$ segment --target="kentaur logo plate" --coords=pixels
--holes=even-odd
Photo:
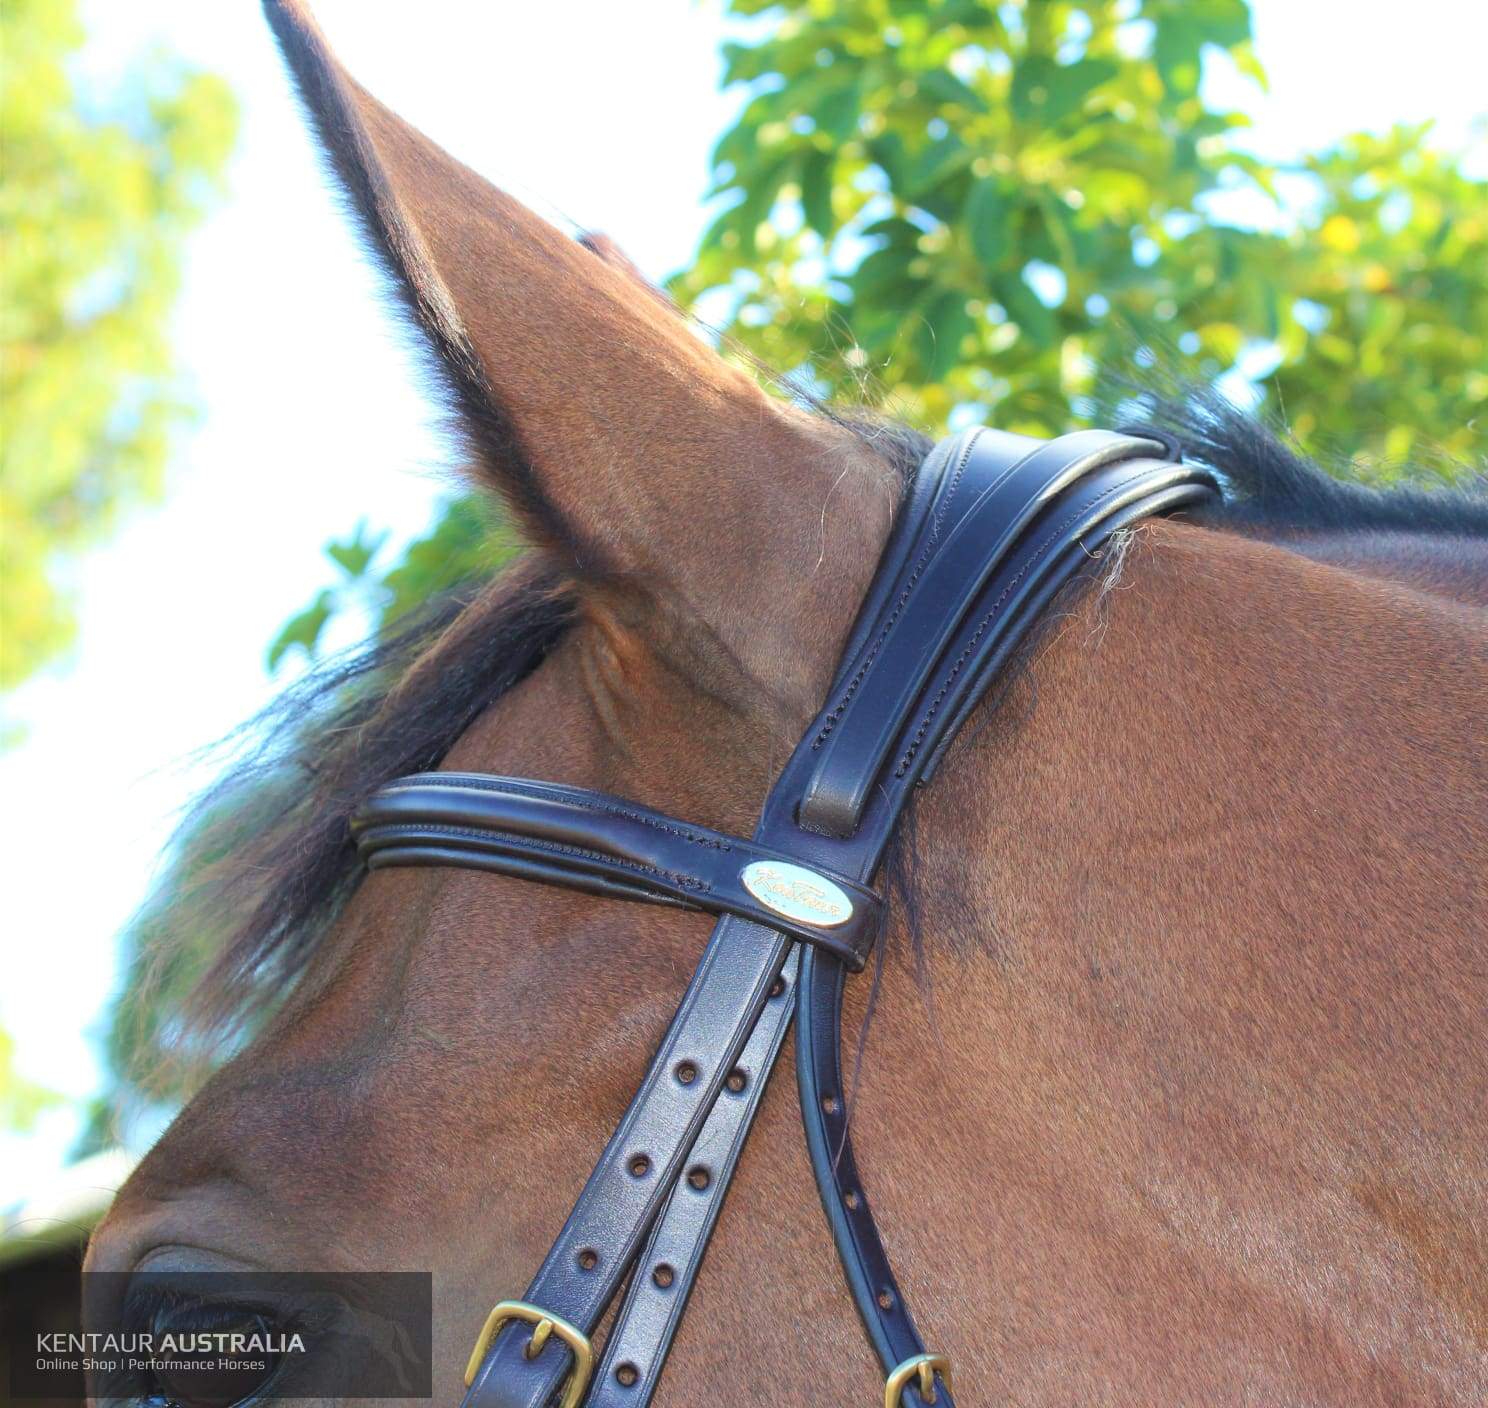
[[[740,876],[742,884],[764,907],[795,921],[823,928],[840,926],[852,917],[853,905],[848,895],[838,886],[824,877],[805,868],[784,862],[756,861],[745,867]]]

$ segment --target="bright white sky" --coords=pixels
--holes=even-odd
[[[332,575],[321,548],[361,518],[406,540],[426,525],[450,468],[402,336],[323,182],[256,5],[179,0],[84,0],[90,73],[103,82],[156,41],[227,77],[241,99],[243,128],[228,199],[193,240],[176,326],[177,347],[202,409],[198,427],[177,439],[167,503],[136,515],[76,572],[82,631],[73,660],[10,702],[29,731],[24,745],[0,757],[0,853],[7,857],[0,1024],[16,1037],[22,1073],[80,1100],[98,1088],[101,1012],[117,980],[115,937],[143,896],[176,811],[207,775],[188,758],[255,710],[276,688],[262,666],[266,642]],[[685,263],[702,228],[707,152],[735,107],[716,91],[721,23],[715,2],[571,0],[564,4],[319,0],[317,14],[343,59],[368,87],[467,162],[544,213],[611,234],[656,278]],[[1252,148],[1283,159],[1352,130],[1437,117],[1443,142],[1460,150],[1479,111],[1487,25],[1464,0],[1355,1],[1344,24],[1334,3],[1255,0],[1259,51],[1273,84],[1265,98],[1216,76],[1216,94],[1257,114]],[[75,1110],[57,1110],[29,1137],[0,1136],[0,1207],[46,1189],[79,1127]]]

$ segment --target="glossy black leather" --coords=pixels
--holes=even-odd
[[[681,1319],[749,1131],[792,1018],[802,945],[795,948],[782,971],[779,994],[769,1001],[703,1129],[689,1161],[715,1171],[708,1189],[697,1190],[684,1177],[679,1181],[642,1254],[604,1348],[587,1403],[588,1408],[636,1408],[650,1402]],[[616,1372],[628,1364],[636,1372],[636,1381],[626,1385]],[[664,1285],[658,1280],[658,1268],[669,1268],[671,1275]]]
[[[687,1171],[697,1166],[690,1156],[700,1131],[730,1071],[734,1069],[793,944],[786,936],[728,914],[719,920],[698,969],[629,1109],[612,1137],[549,1254],[522,1297],[592,1334],[665,1203]],[[569,1353],[554,1337],[534,1359],[525,1355],[531,1326],[513,1322],[498,1334],[464,1401],[469,1405],[502,1404],[541,1408],[560,1386],[571,1366]],[[646,1175],[636,1178],[630,1167],[639,1154],[649,1159]],[[693,1078],[685,1084],[676,1073],[684,1061],[692,1064]],[[707,1169],[708,1179],[722,1190],[722,1169]]]
[[[882,902],[873,890],[846,876],[820,871],[852,900],[852,915],[829,928],[789,917],[763,904],[741,883],[741,874],[751,863],[794,862],[792,856],[678,820],[630,802],[585,789],[482,774],[430,773],[403,778],[377,792],[355,817],[352,827],[360,855],[370,868],[459,864],[614,897],[660,903],[749,919],[828,949],[855,971],[862,968],[881,920]]]
[[[826,708],[809,746],[815,760],[798,813],[803,825],[838,837],[853,834],[891,751],[901,747],[900,766],[907,769],[944,707],[945,697],[976,656],[990,624],[1011,612],[1059,535],[1078,537],[1115,497],[1142,493],[1142,480],[1131,473],[1134,456],[1159,452],[1160,445],[1100,431],[1084,431],[1042,444],[1020,460],[1013,457],[1025,442],[1020,436],[1005,454],[988,455],[985,433],[969,436],[953,464],[918,551],[906,568],[882,620]],[[948,648],[973,616],[976,626],[959,652]],[[1030,528],[1029,549],[1009,555],[1009,548]],[[1043,524],[1039,517],[1052,503],[1054,523]],[[937,670],[946,677],[939,689],[929,687]],[[903,737],[907,720],[915,725],[909,739]],[[1190,472],[1173,465],[1173,474],[1185,478]],[[995,576],[1001,591],[985,590]]]
[[[1043,608],[1110,534],[1147,514],[1178,508],[1214,491],[1204,473],[1166,460],[1165,447],[1149,439],[1090,430],[1047,443],[994,431],[973,431],[937,445],[911,487],[825,704],[766,800],[753,842],[724,837],[613,798],[547,784],[455,774],[427,775],[386,788],[356,821],[358,839],[371,864],[457,863],[721,913],[707,948],[646,1078],[524,1298],[592,1334],[633,1262],[640,1264],[612,1327],[586,1403],[636,1408],[650,1400],[770,1070],[794,1011],[799,1024],[797,1065],[803,1120],[819,1191],[857,1308],[885,1372],[924,1349],[884,1253],[848,1138],[840,1055],[841,1004],[848,971],[867,951],[862,934],[835,944],[738,899],[737,872],[746,857],[785,860],[829,876],[867,910],[870,884],[911,789],[933,774],[955,732]],[[542,1408],[562,1385],[572,1361],[556,1337],[528,1360],[531,1326],[513,1322],[497,1335],[466,1397],[466,1408]],[[937,1380],[937,1408],[954,1408],[948,1386]],[[918,1157],[918,1131],[906,1131],[906,1158]],[[900,1397],[906,1408],[923,1405],[913,1384]],[[665,1286],[653,1274],[663,1262],[673,1273]],[[686,1177],[700,1168],[708,1173],[703,1189]]]

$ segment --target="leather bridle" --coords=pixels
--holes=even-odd
[[[638,1408],[651,1400],[772,1067],[794,1015],[800,1104],[812,1166],[852,1296],[885,1374],[885,1408],[953,1407],[950,1361],[922,1344],[887,1259],[852,1152],[840,1060],[841,1017],[847,973],[864,967],[884,905],[870,886],[912,788],[929,782],[954,735],[1050,599],[1114,533],[1144,517],[1198,502],[1216,491],[1214,479],[1147,434],[1084,430],[1048,442],[983,428],[941,441],[917,470],[824,706],[768,794],[753,840],[723,835],[587,789],[477,774],[432,773],[399,779],[376,793],[352,821],[358,849],[369,867],[453,864],[718,915],[710,941],[641,1085],[522,1300],[498,1303],[483,1327],[467,1368],[465,1408],[542,1408],[557,1396],[562,1408]],[[629,1285],[598,1358],[590,1340],[630,1272]]]

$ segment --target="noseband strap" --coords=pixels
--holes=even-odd
[[[1046,442],[986,429],[941,441],[915,475],[825,704],[767,797],[752,841],[723,835],[600,793],[517,779],[443,772],[399,780],[374,795],[352,824],[368,866],[461,865],[622,898],[707,910],[719,916],[698,967],[636,1094],[523,1300],[496,1306],[471,1358],[465,1408],[543,1408],[557,1396],[565,1408],[641,1408],[651,1400],[772,1066],[793,1016],[798,1020],[797,1069],[802,1117],[819,1192],[858,1312],[885,1373],[886,1408],[953,1408],[948,1360],[927,1353],[894,1279],[857,1169],[846,1120],[840,1033],[847,974],[863,966],[884,906],[870,886],[912,788],[930,779],[959,728],[1049,601],[1115,532],[1141,518],[1195,503],[1216,492],[1213,481],[1153,439],[1089,430]],[[629,1273],[630,1283],[596,1365],[589,1341]]]

